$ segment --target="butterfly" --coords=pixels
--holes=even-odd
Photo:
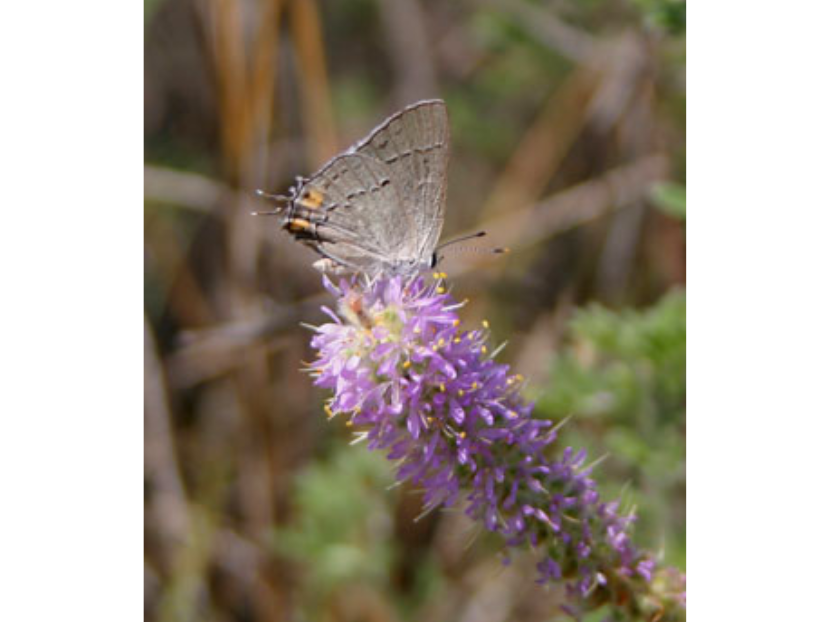
[[[450,137],[446,104],[441,100],[425,100],[414,103],[388,118],[361,140],[323,165],[321,169],[307,178],[300,177],[287,195],[270,195],[260,191],[259,195],[276,200],[277,206],[270,214],[281,216],[281,228],[322,256],[313,266],[326,274],[361,273],[376,276],[413,274],[436,265],[438,259],[436,250],[444,219]]]

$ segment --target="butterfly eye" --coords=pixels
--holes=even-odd
[[[429,269],[436,267],[436,266],[438,262],[438,257],[436,252],[433,252],[430,258],[429,265]]]

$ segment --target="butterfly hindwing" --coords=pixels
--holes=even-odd
[[[382,161],[360,154],[353,153],[337,156],[301,186],[293,206],[292,217],[287,224],[288,229],[323,255],[352,269],[367,272],[377,272],[414,251],[407,242],[411,225],[407,211],[400,208],[401,202],[391,171]]]

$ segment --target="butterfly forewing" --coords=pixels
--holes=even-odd
[[[413,229],[406,234],[407,247],[404,254],[412,254],[421,261],[428,261],[439,238],[443,223],[449,149],[449,128],[445,104],[438,99],[416,103],[390,118],[354,147],[355,152],[376,158],[386,164],[390,170],[402,202],[398,208],[405,210]]]

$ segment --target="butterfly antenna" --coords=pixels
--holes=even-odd
[[[483,237],[487,235],[487,232],[484,230],[480,230],[480,231],[462,236],[448,241],[441,244],[437,246],[435,250],[439,250],[448,246],[471,239]]]
[[[508,253],[510,249],[506,247],[500,247],[485,249],[473,246],[462,246],[454,248],[456,251],[493,254],[503,254]],[[487,235],[486,231],[483,230],[456,238],[443,243],[436,247],[436,251],[449,246],[472,239],[483,237]],[[442,255],[439,259],[443,259]]]
[[[258,216],[267,216],[280,215],[290,201],[292,197],[284,195],[280,195],[268,193],[258,188],[255,192],[258,197],[276,201],[277,205],[272,211],[266,212],[251,212],[251,215]]]

